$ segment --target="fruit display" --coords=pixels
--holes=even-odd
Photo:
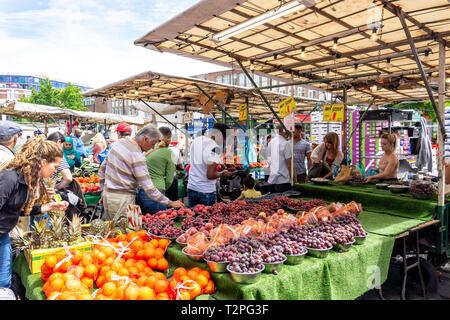
[[[364,182],[363,178],[362,177],[362,176],[357,175],[353,175],[349,181],[348,181],[349,183],[358,184],[363,184]]]
[[[75,177],[75,178],[79,183],[81,187],[83,193],[94,192],[98,191],[100,190],[99,177],[98,175],[90,175],[92,176],[84,177]]]
[[[184,231],[180,228],[176,227],[175,223],[173,220],[169,219],[155,219],[157,220],[149,223],[147,223],[143,224],[144,228],[146,228],[150,234],[161,237],[165,238],[174,239],[180,236],[183,232]]]
[[[162,219],[173,219],[177,217],[177,213],[176,210],[163,210],[158,212],[153,215],[157,218]]]
[[[77,251],[63,251],[47,257],[41,268],[41,278],[44,282],[43,290],[48,300],[191,300],[201,294],[210,294],[215,292],[215,286],[208,271],[200,268],[193,268],[189,270],[182,268],[175,269],[172,278],[168,279],[163,273],[155,270],[168,270],[168,264],[163,255],[170,241],[164,239],[150,239],[146,231],[142,230],[138,232],[132,232],[95,243],[93,251],[81,253]]]
[[[191,228],[199,228],[203,227],[206,223],[205,220],[199,217],[193,218],[195,217],[186,217],[181,223],[181,229],[183,230],[187,230]]]
[[[410,189],[410,192],[414,194],[426,194],[426,195],[435,193],[434,192],[434,188],[431,184],[423,183],[415,183],[417,184],[413,184]]]

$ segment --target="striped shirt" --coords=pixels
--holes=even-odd
[[[172,202],[160,192],[153,184],[149,174],[145,157],[140,147],[129,139],[119,139],[113,146],[108,155],[102,164],[99,171],[100,185],[104,190],[128,193],[136,193],[136,190],[140,184],[149,197],[153,200],[167,206]]]
[[[67,169],[71,170],[70,169],[70,167],[65,158],[63,157],[61,162],[57,169],[57,172],[50,177],[57,179],[55,178],[59,178],[58,177],[62,170]]]

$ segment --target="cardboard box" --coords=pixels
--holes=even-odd
[[[63,247],[46,249],[29,250],[25,250],[24,253],[26,259],[31,273],[33,274],[42,272],[40,269],[44,262],[46,257],[61,251],[65,251]],[[93,244],[86,241],[69,247],[68,246],[69,250],[78,250],[82,252],[88,252],[93,250]]]

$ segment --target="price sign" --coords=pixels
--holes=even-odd
[[[284,126],[285,124],[286,129],[292,132],[294,131],[295,127],[295,117],[293,113],[292,113],[288,115],[283,119]]]
[[[335,104],[331,105],[326,103],[323,107],[323,121],[343,122],[344,120],[344,105],[342,104]]]
[[[296,106],[294,98],[292,96],[282,101],[279,105],[278,103],[278,107],[280,114],[281,118],[283,118],[288,115],[296,109]]]
[[[240,104],[239,109],[239,121],[246,120],[247,120],[247,104]]]
[[[184,118],[184,123],[189,123],[193,122],[194,118],[193,120],[193,112],[185,112],[183,116]]]

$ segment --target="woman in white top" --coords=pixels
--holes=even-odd
[[[397,138],[395,134],[390,134],[384,133],[381,137],[381,147],[384,153],[379,163],[379,169],[380,173],[376,175],[368,177],[365,182],[369,182],[374,179],[390,180],[397,179],[398,170],[399,166],[399,161],[396,152],[395,154]]]
[[[324,142],[319,145],[312,151],[311,158],[312,162],[317,164],[321,162],[328,165],[331,170],[325,174],[321,174],[317,177],[327,178],[333,175],[334,167],[340,166],[344,158],[344,154],[340,150],[339,136],[336,133],[332,132],[327,134],[324,138]]]

